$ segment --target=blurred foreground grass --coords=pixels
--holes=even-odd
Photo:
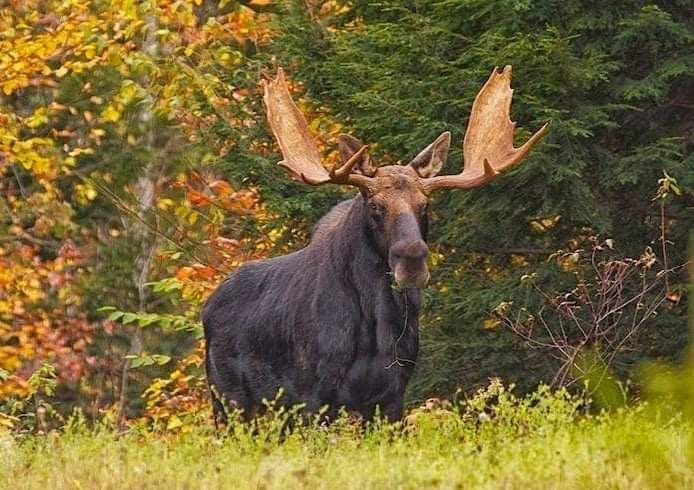
[[[472,399],[456,405],[432,403],[428,408],[412,411],[405,425],[373,424],[363,429],[345,417],[328,427],[311,424],[282,437],[283,414],[261,420],[255,429],[232,423],[229,433],[219,438],[201,416],[187,421],[183,431],[174,433],[136,426],[123,435],[104,425],[90,428],[76,417],[63,429],[44,436],[0,436],[0,488],[42,489],[51,488],[285,488],[694,488],[694,465],[690,423],[682,416],[645,403],[599,415],[587,415],[584,402],[563,392],[552,393],[543,387],[528,397],[518,398],[496,382]]]

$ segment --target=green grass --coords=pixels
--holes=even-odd
[[[405,425],[375,424],[362,430],[345,417],[327,428],[312,424],[281,438],[282,415],[261,421],[254,432],[239,424],[232,424],[228,436],[216,437],[209,425],[189,423],[181,434],[137,427],[123,435],[105,427],[89,428],[80,423],[69,424],[64,430],[43,436],[0,436],[0,488],[42,489],[201,488],[338,488],[342,489],[389,488],[694,488],[694,462],[691,458],[691,435],[689,425],[680,417],[658,415],[643,405],[597,416],[586,416],[579,401],[563,393],[552,394],[543,389],[529,397],[518,399],[498,385],[460,406],[413,412]]]

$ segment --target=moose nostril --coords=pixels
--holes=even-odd
[[[418,259],[420,260],[426,258],[429,250],[425,242],[421,240],[416,240],[418,241],[402,242],[396,243],[391,249],[391,254],[394,259]]]

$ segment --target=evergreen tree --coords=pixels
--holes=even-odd
[[[618,253],[636,257],[649,245],[656,249],[661,224],[658,207],[652,200],[664,171],[676,178],[683,193],[665,206],[669,262],[684,263],[687,231],[693,224],[694,185],[693,126],[694,114],[694,28],[691,1],[648,2],[627,0],[598,6],[586,1],[443,0],[426,2],[384,0],[376,4],[362,0],[347,4],[290,4],[280,18],[284,36],[273,46],[293,77],[303,82],[312,98],[328,108],[356,136],[373,145],[376,157],[407,161],[445,129],[453,132],[454,149],[443,172],[454,173],[460,170],[462,140],[472,100],[494,66],[513,65],[515,94],[511,117],[518,122],[518,139],[523,141],[545,121],[551,121],[551,133],[521,168],[484,188],[470,192],[448,192],[435,196],[431,242],[443,259],[433,274],[423,332],[423,358],[412,396],[451,391],[459,384],[468,389],[497,374],[526,387],[549,375],[555,367],[543,352],[529,351],[512,333],[490,321],[490,314],[501,301],[533,302],[519,283],[521,275],[535,273],[543,287],[560,290],[575,278],[546,260],[554,250],[586,248],[589,235],[613,238]],[[676,355],[687,342],[684,303],[667,308],[640,339],[639,353],[621,356],[616,366],[623,372],[644,355]],[[682,286],[685,277],[677,276],[672,287]]]

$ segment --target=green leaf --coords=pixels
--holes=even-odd
[[[171,357],[166,355],[152,355],[151,357],[154,362],[159,365],[164,365],[171,361]]]
[[[114,321],[116,321],[120,319],[124,314],[124,312],[118,311],[113,311],[107,318],[107,320]]]
[[[131,313],[125,313],[122,318],[122,323],[124,324],[128,324],[133,322],[137,320],[138,318],[137,314]]]
[[[130,361],[130,366],[135,369],[155,365],[164,365],[171,361],[171,357],[170,356],[158,354],[146,355],[148,354],[143,354],[139,355],[128,355],[124,358]]]

